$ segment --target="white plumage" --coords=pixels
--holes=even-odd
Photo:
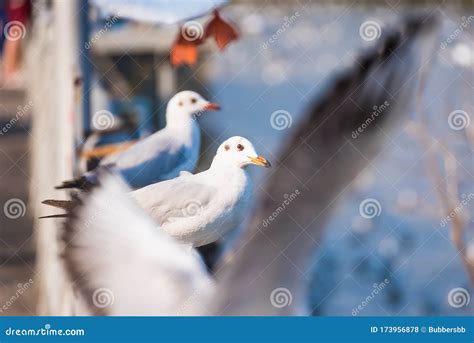
[[[252,192],[252,183],[246,168],[249,164],[256,164],[269,167],[269,162],[258,156],[252,144],[245,138],[236,136],[225,141],[219,148],[209,169],[195,175],[185,174],[177,178],[148,186],[130,193],[134,199],[160,226],[165,231],[180,242],[194,246],[200,246],[216,241],[243,222],[248,213]]]

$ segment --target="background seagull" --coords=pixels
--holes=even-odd
[[[174,179],[153,184],[129,193],[138,205],[167,233],[181,243],[196,247],[215,242],[242,223],[248,215],[249,208],[253,191],[253,186],[246,167],[252,164],[269,168],[271,163],[256,153],[252,143],[243,137],[236,136],[228,139],[220,145],[209,169],[197,174],[181,173],[180,177]],[[70,210],[76,205],[73,201],[67,201],[45,200],[45,204]]]
[[[380,136],[406,112],[406,106],[412,97],[417,75],[434,46],[432,31],[434,18],[407,18],[396,31],[389,32],[381,38],[375,48],[361,57],[354,67],[342,74],[321,100],[312,107],[281,153],[280,164],[265,187],[270,197],[265,198],[250,225],[233,250],[222,258],[218,268],[216,281],[210,286],[197,287],[192,296],[175,299],[174,307],[166,300],[167,294],[159,291],[157,282],[167,275],[171,277],[180,269],[172,262],[167,266],[153,263],[153,257],[137,258],[133,255],[126,256],[127,252],[146,249],[134,240],[106,240],[111,235],[116,235],[122,226],[133,227],[140,223],[135,216],[110,218],[121,222],[116,224],[91,220],[90,210],[99,211],[107,202],[94,203],[88,201],[74,210],[75,219],[65,224],[65,232],[72,232],[65,240],[65,259],[72,279],[86,298],[93,288],[110,285],[112,291],[120,292],[120,312],[114,304],[102,312],[111,315],[132,313],[163,314],[159,309],[163,301],[170,310],[167,314],[175,314],[178,308],[181,314],[245,315],[300,315],[309,314],[307,303],[308,280],[302,272],[307,270],[317,246],[319,235],[330,212],[358,173],[383,146]],[[293,201],[284,214],[277,216],[270,226],[263,228],[261,224],[279,205],[280,195],[300,188],[300,195]],[[355,139],[350,137],[370,115],[373,106],[389,100],[390,106],[379,116]],[[128,260],[122,265],[103,251],[121,249]],[[199,275],[205,279],[200,269],[196,274],[188,268],[183,273],[191,280]],[[275,297],[278,290],[284,290],[287,301],[282,304]],[[142,272],[136,276],[141,281],[131,280],[127,271],[134,272],[134,267]],[[93,191],[106,193],[104,199],[114,195],[111,191],[103,187]],[[307,211],[307,206],[297,206],[309,202],[313,205],[314,211]],[[153,241],[142,240],[149,246],[146,250],[152,250]],[[97,236],[103,236],[102,244],[95,244]],[[91,265],[91,261],[101,264],[101,269]],[[297,180],[307,180],[303,188]],[[190,301],[190,306],[182,306],[183,302]]]
[[[181,171],[193,171],[197,163],[200,149],[200,131],[197,123],[193,116],[208,110],[220,110],[219,105],[209,102],[196,92],[190,91],[181,91],[171,98],[167,106],[166,115],[166,127],[121,152],[107,156],[98,165],[112,167],[120,173],[131,187],[138,188],[177,177]],[[96,180],[96,171],[91,171],[77,179],[63,182],[57,189],[77,188],[86,189],[91,187]]]

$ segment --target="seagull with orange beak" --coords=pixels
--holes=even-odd
[[[196,247],[204,245],[220,240],[229,232],[238,227],[248,215],[253,191],[253,186],[247,167],[251,165],[255,165],[267,168],[271,167],[270,162],[257,154],[251,142],[244,137],[234,136],[223,142],[219,147],[209,169],[197,174],[184,174],[178,178],[145,187],[130,193],[132,197],[159,225],[161,229],[181,243]]]
[[[106,166],[113,169],[124,178],[127,183],[134,189],[144,187],[154,183],[175,178],[183,171],[192,172],[197,164],[200,148],[200,130],[195,118],[204,112],[210,110],[215,111],[220,109],[220,105],[208,101],[199,94],[192,91],[182,91],[173,96],[168,103],[166,113],[166,127],[120,152],[106,157],[100,162],[100,166]],[[97,181],[96,171],[91,171],[77,179],[63,182],[57,189],[77,188],[87,189],[93,186]]]

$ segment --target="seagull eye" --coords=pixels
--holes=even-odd
[[[244,146],[242,144],[238,144],[237,147],[238,150],[240,151],[244,150]]]
[[[181,100],[178,104],[179,106],[183,106],[183,102]]]
[[[230,148],[228,145],[225,145],[224,148],[227,152]]]
[[[191,103],[193,104],[197,102],[197,99],[195,98],[191,98]]]

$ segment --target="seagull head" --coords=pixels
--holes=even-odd
[[[228,139],[221,144],[214,159],[213,164],[219,164],[234,165],[243,168],[252,164],[267,168],[271,167],[271,163],[263,157],[257,154],[253,145],[248,139],[239,136],[235,136]]]
[[[204,112],[210,110],[220,110],[220,106],[218,104],[210,102],[202,97],[201,95],[193,91],[182,91],[173,96],[168,103],[167,110],[167,122],[179,122],[183,120],[188,120],[195,116],[199,116]]]

